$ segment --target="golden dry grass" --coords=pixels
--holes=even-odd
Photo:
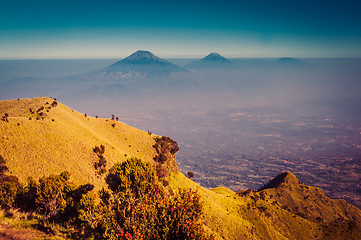
[[[0,153],[6,160],[10,173],[19,177],[21,181],[26,181],[27,177],[33,176],[40,177],[52,174],[58,174],[62,171],[69,171],[72,175],[72,180],[77,184],[91,183],[98,186],[103,186],[103,181],[94,170],[94,163],[97,159],[97,155],[92,151],[95,146],[104,145],[108,168],[112,166],[115,162],[122,161],[130,157],[137,157],[151,162],[155,154],[153,136],[120,122],[108,119],[99,119],[82,114],[71,109],[60,103],[50,109],[49,112],[43,111],[47,116],[42,120],[36,120],[36,114],[31,114],[29,108],[36,110],[44,106],[49,106],[54,100],[50,98],[38,97],[40,98],[0,101],[0,118],[7,112],[9,122],[0,121]],[[115,127],[110,126],[115,122]]]
[[[245,195],[236,193],[226,188],[220,187],[208,190],[200,186],[180,173],[176,173],[172,175],[171,188],[188,188],[197,189],[204,204],[204,214],[203,221],[208,231],[213,233],[217,239],[334,239],[360,239],[361,235],[361,211],[341,200],[333,200],[324,195],[321,189],[313,187],[308,187],[302,192],[300,189],[306,186],[299,183],[297,179],[293,174],[289,174],[289,177],[283,185],[277,188],[267,189],[260,192],[252,191]],[[315,216],[302,216],[302,207],[306,209],[310,209]],[[351,221],[357,218],[355,227],[351,232],[347,221]],[[319,212],[323,212],[322,221],[316,220],[316,217]],[[336,223],[340,217],[343,219],[344,223]]]

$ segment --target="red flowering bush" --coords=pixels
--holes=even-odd
[[[101,203],[97,204],[94,201],[90,204],[81,203],[81,218],[96,235],[104,239],[204,239],[204,233],[198,221],[202,213],[202,204],[199,196],[196,192],[189,190],[179,190],[179,193],[171,195],[167,192],[159,181],[155,170],[153,166],[136,158],[132,158],[122,163],[116,164],[108,175],[106,180],[111,191],[102,190],[100,194]],[[86,200],[84,195],[82,201]]]

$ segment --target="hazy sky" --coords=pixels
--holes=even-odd
[[[300,57],[361,57],[361,0],[338,1],[305,0],[301,1],[251,0],[243,1],[217,0],[195,1],[181,0],[155,1],[129,0],[125,1],[117,0],[0,0],[0,58],[55,58],[124,57],[139,49],[148,50],[161,57],[202,57],[211,52],[218,52],[227,57],[279,57],[283,56]]]

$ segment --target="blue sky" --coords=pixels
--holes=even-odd
[[[1,0],[0,5],[0,58],[117,58],[124,57],[139,49],[151,51],[160,57],[201,57],[211,52],[218,52],[227,57],[279,57],[283,56],[298,57],[361,57],[361,1],[323,1],[319,0],[289,1],[231,1],[227,0],[190,1],[186,0],[158,1],[83,0],[11,1]]]

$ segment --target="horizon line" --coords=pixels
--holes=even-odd
[[[106,59],[123,59],[129,56],[128,54],[127,56],[119,57],[114,56],[104,57],[0,57],[0,60],[85,60]],[[275,56],[271,57],[267,56],[264,57],[260,56],[246,57],[242,56],[244,57],[225,57],[228,59],[272,59],[287,58],[308,59],[357,59],[361,58],[361,56],[311,56],[307,57],[301,56],[303,57],[285,56]],[[167,59],[200,59],[205,57],[206,55],[205,56],[197,57],[162,57],[160,58]]]

